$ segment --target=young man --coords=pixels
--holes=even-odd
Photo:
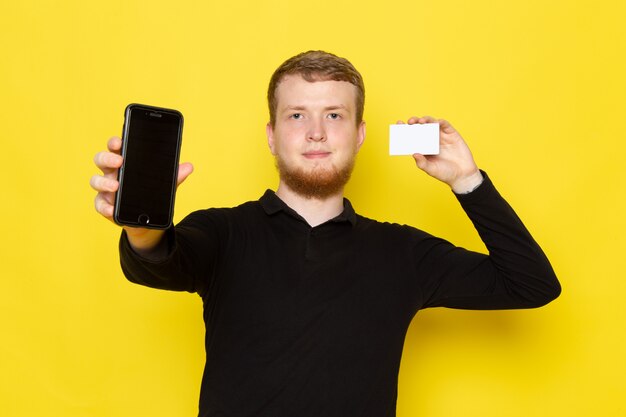
[[[381,223],[358,215],[342,194],[365,136],[363,113],[364,90],[361,76],[347,60],[319,51],[309,51],[287,60],[273,75],[268,93],[270,120],[267,126],[268,143],[281,176],[276,193],[268,190],[260,199],[234,208],[201,210],[191,214],[175,227],[165,231],[124,228],[120,243],[121,267],[130,281],[157,288],[196,292],[202,297],[206,327],[206,362],[201,391],[199,416],[395,416],[398,371],[406,330],[418,309],[436,306],[475,309],[533,308],[543,305],[557,297],[561,289],[548,260],[508,204],[502,199],[485,173],[478,169],[464,140],[448,121],[440,120],[440,155],[432,156],[413,155],[419,168],[450,186],[487,246],[489,255],[467,251],[409,226]],[[104,173],[92,178],[97,211],[111,220],[117,170],[121,164],[119,137],[110,139],[107,152],[96,154],[95,163]],[[190,164],[180,165],[179,184],[193,171]],[[438,121],[430,117],[412,117],[408,124]]]

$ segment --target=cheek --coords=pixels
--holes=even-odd
[[[348,126],[345,125],[341,126],[335,126],[330,132],[334,137],[338,138],[341,142],[343,144],[347,147],[354,148],[356,151],[357,139],[357,130],[352,126]]]
[[[283,154],[287,154],[293,152],[295,145],[296,141],[293,140],[293,136],[290,136],[282,132],[282,134],[274,137],[274,141],[273,152],[275,155],[279,153]]]
[[[291,142],[301,137],[306,131],[306,130],[303,124],[288,124],[280,127],[276,132],[276,136],[280,138],[282,142]]]

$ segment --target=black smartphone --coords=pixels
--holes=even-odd
[[[182,114],[176,110],[138,104],[131,104],[126,107],[122,138],[122,151],[123,163],[118,174],[119,188],[116,194],[114,213],[114,219],[117,224],[138,227],[161,229],[168,228],[172,223],[180,151],[182,138],[183,118]]]

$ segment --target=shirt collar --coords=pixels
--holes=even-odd
[[[259,200],[260,203],[267,215],[272,215],[277,213],[283,211],[290,215],[302,220],[303,219],[296,211],[292,209],[277,196],[274,191],[268,189]],[[354,226],[356,223],[356,214],[351,204],[348,199],[344,198],[343,201],[344,209],[342,213],[328,221],[333,222],[349,222]]]

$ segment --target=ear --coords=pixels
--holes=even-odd
[[[274,135],[273,128],[270,122],[269,121],[266,125],[266,132],[268,143],[268,145],[272,154],[272,155],[276,155],[275,148]]]
[[[357,129],[357,149],[356,147],[357,153],[364,142],[366,135],[366,125],[365,121],[361,121]]]

